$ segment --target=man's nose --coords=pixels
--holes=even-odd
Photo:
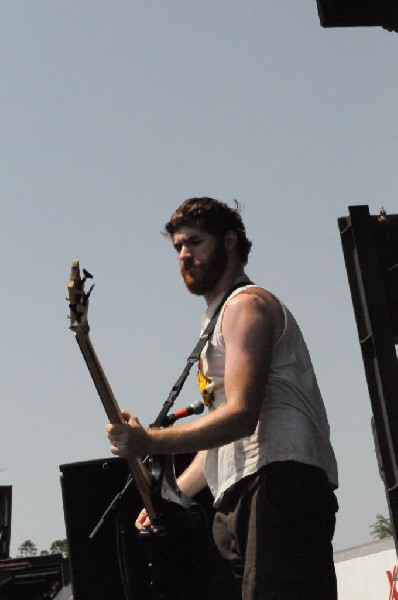
[[[182,261],[193,258],[190,250],[187,246],[183,245],[182,246],[179,255],[179,259]]]

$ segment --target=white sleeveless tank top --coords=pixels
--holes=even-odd
[[[216,504],[227,489],[241,479],[256,472],[263,466],[272,462],[293,460],[322,468],[335,489],[338,485],[337,465],[329,437],[330,431],[325,409],[308,350],[298,325],[288,309],[280,302],[284,315],[284,330],[273,347],[268,380],[257,427],[254,434],[223,446],[206,452],[205,463],[205,474]],[[211,400],[210,410],[215,410],[226,401],[224,385],[225,347],[222,332],[222,320],[226,302],[215,326],[212,337],[202,352],[200,363],[202,379],[201,390],[208,405]],[[207,310],[202,321],[203,332],[221,298],[218,298]],[[247,289],[257,286],[248,285],[233,292],[227,300]]]

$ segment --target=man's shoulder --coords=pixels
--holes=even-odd
[[[281,302],[268,290],[256,285],[245,289],[235,294],[228,302],[226,308],[227,322],[233,327],[235,319],[243,312],[254,316],[260,326],[262,321],[272,328],[276,339],[277,339],[283,330],[285,322],[285,317]]]
[[[260,304],[270,308],[274,307],[276,309],[280,308],[281,304],[274,295],[267,289],[257,285],[251,285],[249,286],[235,291],[227,302],[232,306]]]
[[[268,314],[283,315],[282,305],[278,299],[268,290],[257,285],[255,286],[251,286],[242,290],[237,290],[227,301],[224,309],[230,313],[244,311],[249,311],[264,312]]]

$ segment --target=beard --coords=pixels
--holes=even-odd
[[[193,294],[198,295],[202,295],[213,290],[220,280],[227,266],[227,253],[221,240],[216,246],[208,258],[206,262],[201,263],[193,260],[182,265],[181,272],[187,289]]]

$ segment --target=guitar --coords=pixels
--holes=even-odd
[[[85,286],[87,279],[92,279],[92,275],[83,269],[84,278],[81,278],[79,260],[73,260],[68,285],[68,295],[70,311],[70,328],[74,335],[92,378],[110,423],[115,424],[125,423],[116,399],[91,342],[89,335],[88,312],[89,300],[94,284],[86,293]],[[160,457],[158,461],[151,459],[153,466],[151,473],[140,458],[130,457],[126,459],[137,489],[153,526],[157,526],[161,520],[162,500],[180,505],[184,508],[188,508],[191,500],[179,490],[175,480],[174,465],[167,457]]]

